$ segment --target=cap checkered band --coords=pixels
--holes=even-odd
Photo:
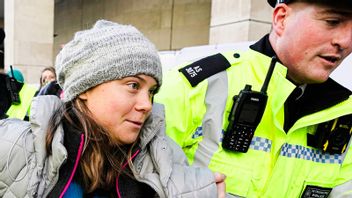
[[[296,158],[300,159],[307,160],[319,163],[332,164],[342,164],[342,155],[334,154],[334,155],[326,153],[324,153],[320,150],[316,149],[307,148],[303,146],[299,145],[284,144],[281,149],[280,156],[285,156],[291,158]]]

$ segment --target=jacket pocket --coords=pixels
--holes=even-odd
[[[226,192],[234,196],[247,197],[249,192],[250,187],[252,184],[253,179],[253,175],[252,171],[247,168],[243,166],[239,166],[233,163],[230,167],[228,164],[223,163],[219,164],[220,163],[216,164],[211,164],[210,163],[209,168],[213,170],[212,165],[216,165],[216,172],[218,172],[222,173],[226,175],[225,184],[226,182]],[[231,169],[228,168],[231,167]]]
[[[328,197],[333,187],[333,182],[316,181],[310,180],[306,180],[301,190],[300,197],[303,198],[309,198],[313,197],[326,198]]]

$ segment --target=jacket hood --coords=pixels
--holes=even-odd
[[[67,153],[62,143],[63,135],[63,130],[61,125],[57,130],[54,137],[52,149],[52,155],[48,159],[45,145],[48,125],[50,118],[56,110],[62,106],[63,102],[56,96],[44,95],[46,96],[39,96],[34,98],[32,103],[31,110],[30,118],[33,135],[34,152],[37,160],[37,163],[33,170],[32,175],[30,175],[31,180],[29,182],[29,191],[37,192],[37,196],[40,197],[44,194],[47,189],[46,182],[54,179],[57,174],[56,164],[62,164],[67,157]]]

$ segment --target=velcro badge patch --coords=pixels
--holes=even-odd
[[[327,198],[330,193],[332,190],[332,188],[326,188],[315,186],[309,185],[308,184],[302,194],[301,198]]]
[[[193,88],[205,79],[215,74],[225,70],[231,66],[227,59],[221,54],[219,53],[214,55],[206,57],[189,65],[179,69],[179,72],[182,72],[185,77],[187,78],[190,83]]]

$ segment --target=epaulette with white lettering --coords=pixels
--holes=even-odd
[[[231,66],[229,62],[222,54],[218,53],[219,54],[212,55],[204,58],[184,67],[180,69],[179,68],[179,72],[182,72],[185,77],[187,78],[193,88],[194,87],[196,86],[205,79],[213,75],[225,70]]]

